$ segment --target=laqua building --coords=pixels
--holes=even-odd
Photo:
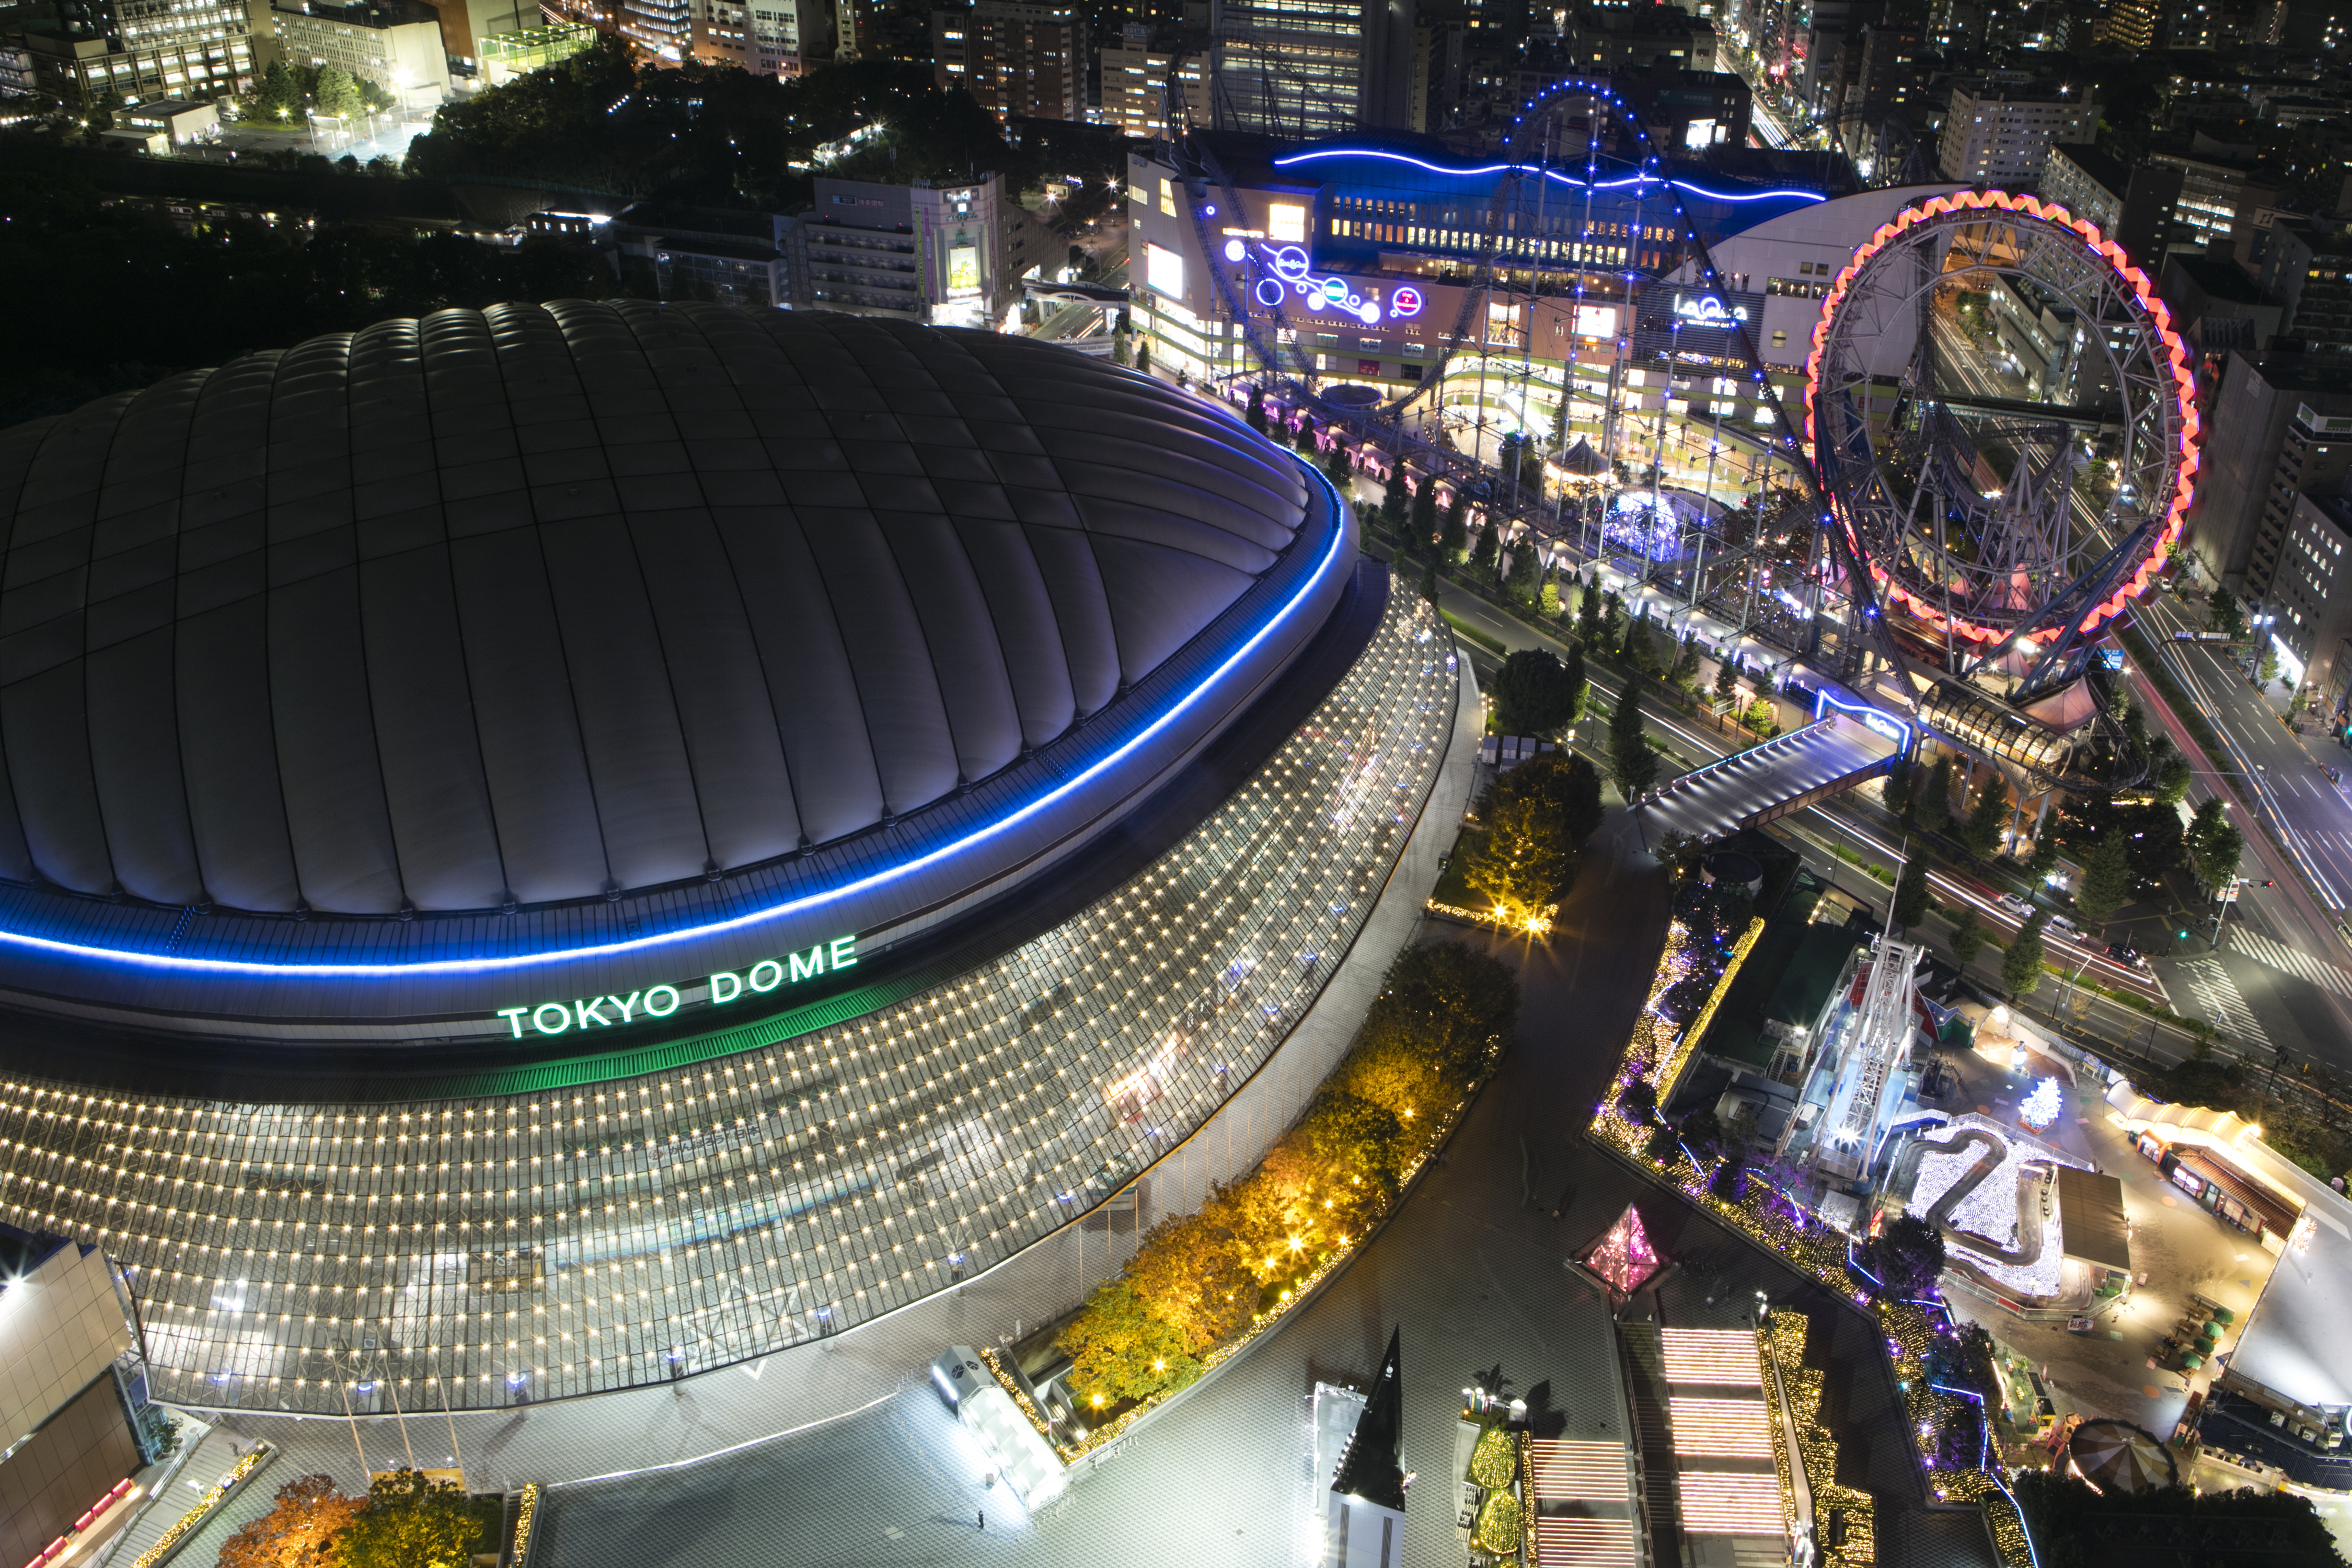
[[[1344,1047],[1460,816],[1478,708],[1443,626],[1358,552],[1352,514],[1318,473],[1204,400],[1034,341],[844,316],[562,301],[400,320],[238,361],[0,433],[0,1219],[110,1259],[158,1399],[277,1415],[483,1410],[667,1382],[838,1335],[1030,1258],[1154,1182],[1153,1212],[1174,1212],[1254,1160]],[[1213,1118],[1278,1080],[1291,1094],[1211,1141]],[[1065,1310],[1086,1282],[1060,1263],[1035,1300]]]

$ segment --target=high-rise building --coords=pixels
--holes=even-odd
[[[2256,181],[2249,168],[2200,150],[2214,145],[2200,136],[2198,146],[2186,153],[2152,151],[2147,161],[2154,166],[2179,170],[2182,180],[2172,216],[2188,243],[2201,249],[2216,241],[2231,241],[2240,229],[2253,223],[2256,210],[2275,201],[2281,193],[2275,185]]]
[[[814,204],[778,233],[793,307],[951,325],[982,325],[1001,320],[1018,300],[1022,277],[1050,259],[1051,232],[1031,220],[994,171],[971,182],[942,185],[816,179]]]
[[[2234,352],[2228,356],[2208,416],[2202,467],[2187,532],[2188,552],[2202,579],[2233,585],[2266,584],[2275,573],[2298,495],[2338,492],[2352,464],[2352,363],[2292,355],[2252,356]]]
[[[942,10],[932,13],[933,68],[941,89],[961,84],[981,105],[1003,119],[1084,120],[1086,106],[1087,37],[1084,19],[1068,6],[1022,3],[1018,0],[982,0],[968,10]]]
[[[661,60],[675,63],[688,58],[694,49],[696,0],[621,0],[618,8],[618,31],[635,46]]]
[[[2094,30],[2094,39],[2126,51],[2136,53],[2148,49],[2155,41],[2158,16],[2156,0],[2119,0],[2096,25]]]
[[[320,0],[274,0],[268,16],[281,58],[290,65],[333,66],[356,79],[373,81],[387,89],[404,108],[438,104],[446,95],[449,68],[436,13],[417,0],[382,0],[342,6]]]
[[[1098,119],[1132,137],[1156,137],[1165,132],[1164,86],[1176,57],[1171,46],[1152,42],[1150,29],[1141,24],[1128,24],[1116,45],[1106,44],[1099,55],[1100,103]],[[1197,110],[1205,111],[1202,55],[1196,51],[1184,56],[1181,77],[1189,101]]]
[[[1217,0],[1213,9],[1213,119],[1216,128],[1310,140],[1365,129],[1411,127],[1415,0]]]
[[[1941,139],[1940,160],[1945,175],[1957,181],[2002,184],[2040,178],[2053,143],[2093,141],[2098,120],[2097,105],[2079,89],[2042,84],[1972,86],[1962,84],[1953,88]]]
[[[61,0],[54,20],[27,26],[23,41],[38,88],[68,102],[96,100],[110,91],[127,103],[170,98],[207,99],[249,91],[257,80],[253,36],[268,29],[256,10],[266,12],[267,0]]]
[[[2336,355],[2352,354],[2352,231],[2307,223],[2274,225],[2261,276],[2263,286],[2284,307],[2281,338],[2306,352]]]

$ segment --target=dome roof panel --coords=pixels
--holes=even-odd
[[[1231,420],[1145,378],[1031,341],[860,318],[569,301],[436,312],[248,358],[0,434],[0,878],[160,903],[362,916],[601,899],[768,863],[940,803],[1069,732],[1217,621],[1286,551],[1307,514],[1301,477]]]

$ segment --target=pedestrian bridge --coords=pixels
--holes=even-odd
[[[1910,742],[1909,725],[1876,710],[1841,711],[1824,696],[1815,722],[1679,777],[1642,797],[1636,811],[1646,843],[1655,847],[1669,831],[1704,843],[1780,818],[1887,772]]]

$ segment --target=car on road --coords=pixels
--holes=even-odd
[[[2032,912],[2032,906],[2029,900],[2013,893],[2000,893],[1998,901],[2001,909],[2021,920],[2029,919]]]
[[[2123,942],[2112,942],[2105,951],[2110,958],[2126,966],[2142,972],[2149,971],[2150,966],[2147,958],[2137,950]]]
[[[2079,926],[2068,917],[2053,913],[2048,918],[2047,928],[2078,941],[2082,939],[2083,934]]]

